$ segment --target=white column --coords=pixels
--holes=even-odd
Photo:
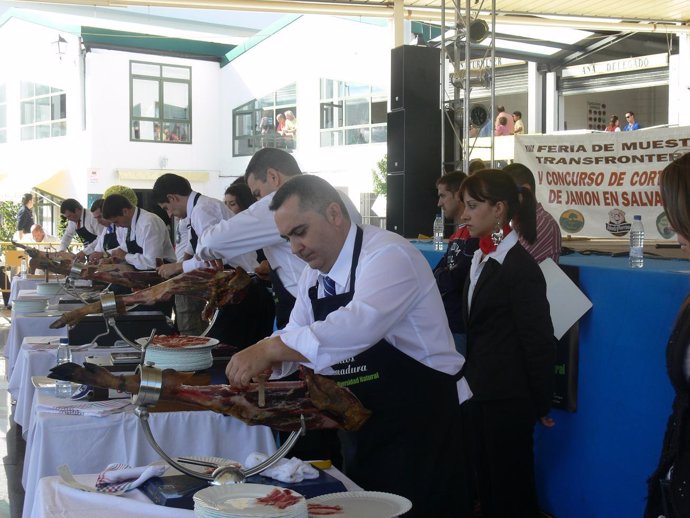
[[[404,14],[404,0],[394,0],[393,11],[394,42],[394,47],[398,47],[405,44]]]
[[[686,107],[690,105],[690,34],[684,33],[678,34],[679,40],[679,50],[678,55],[671,55],[669,61],[669,90],[668,121],[668,125],[675,125],[686,124],[686,121],[682,118],[681,107]]]
[[[530,134],[538,134],[543,132],[542,118],[544,107],[542,102],[543,88],[543,73],[538,71],[536,62],[529,61],[528,64],[528,111],[526,119],[528,123],[527,132]]]
[[[561,113],[561,108],[560,95],[557,89],[557,73],[553,72],[548,72],[546,75],[546,120],[545,133],[550,133],[562,129],[560,126],[562,118]]]

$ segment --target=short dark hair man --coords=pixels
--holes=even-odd
[[[200,259],[207,260],[217,258],[229,259],[262,248],[272,268],[271,279],[278,301],[276,308],[277,327],[282,328],[287,322],[292,309],[297,291],[297,283],[305,266],[305,262],[292,254],[289,245],[280,235],[269,207],[274,194],[281,186],[302,174],[298,164],[293,156],[285,151],[273,148],[263,148],[255,153],[248,164],[244,177],[252,192],[258,201],[245,210],[233,217],[207,229],[200,238],[197,255]],[[349,198],[344,197],[351,218],[360,223],[361,217]]]
[[[536,212],[537,224],[537,234],[536,239],[532,245],[518,235],[519,240],[522,245],[538,263],[550,257],[558,264],[561,251],[561,233],[559,225],[556,221],[543,207],[541,203],[537,202]],[[535,179],[532,171],[523,164],[519,163],[513,163],[503,168],[503,171],[511,176],[519,189],[529,189],[536,196],[536,188]]]
[[[459,460],[454,451],[459,443],[456,423],[460,404],[469,394],[465,380],[457,377],[465,360],[455,349],[438,291],[429,286],[434,282],[425,259],[408,241],[394,233],[367,225],[360,227],[351,221],[338,192],[323,179],[307,174],[289,181],[276,192],[270,207],[281,235],[290,241],[293,252],[309,264],[299,283],[297,302],[285,329],[234,355],[225,371],[232,385],[247,385],[253,377],[280,362],[279,375],[289,374],[299,362],[346,385],[373,413],[360,432],[341,433],[346,474],[367,489],[401,494],[412,500],[414,517],[441,517],[462,515],[467,498],[460,498],[465,485],[454,481]],[[414,418],[409,417],[409,407],[415,408]]]
[[[111,250],[111,256],[117,260],[126,262],[140,270],[156,269],[156,258],[172,261],[176,259],[173,247],[165,224],[161,218],[154,214],[138,207],[133,206],[129,200],[120,194],[114,194],[105,198],[102,208],[102,216],[106,219],[112,221],[116,226],[126,229],[126,233],[118,233],[118,247]]]
[[[463,172],[457,171],[442,176],[436,180],[438,195],[438,206],[442,208],[446,218],[452,220],[456,228],[450,237],[446,252],[433,271],[444,305],[450,328],[454,338],[458,351],[465,355],[466,345],[465,327],[462,310],[464,303],[463,294],[466,279],[470,269],[472,258],[478,247],[478,239],[471,237],[467,228],[462,222],[462,214],[464,210],[464,204],[460,195],[460,187],[463,181],[467,177]]]
[[[103,230],[103,226],[93,217],[90,211],[84,210],[80,202],[75,199],[64,199],[60,206],[61,215],[67,219],[68,223],[60,244],[59,251],[66,251],[69,247],[75,235],[79,236],[84,245],[84,249],[76,255],[75,260],[82,262],[88,255],[94,251],[98,237]]]
[[[635,119],[635,115],[633,111],[628,111],[625,116],[627,123],[622,129],[622,131],[631,131],[640,129],[640,125]]]

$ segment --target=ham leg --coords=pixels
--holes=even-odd
[[[265,425],[280,431],[292,431],[300,429],[300,415],[304,415],[307,429],[340,428],[351,431],[358,430],[371,414],[349,390],[340,387],[332,380],[314,373],[307,369],[303,369],[304,381],[273,381],[265,383],[265,407],[258,406],[258,384],[253,384],[245,388],[222,385],[192,386],[184,383],[188,376],[166,368],[162,374],[161,400],[174,400],[197,405],[213,411],[233,416],[250,425]],[[132,393],[138,393],[140,381],[139,375],[115,376],[104,368],[86,362],[83,367],[69,362],[53,368],[49,377]]]
[[[179,275],[159,284],[150,287],[130,294],[116,296],[116,300],[118,313],[125,313],[127,305],[140,304],[150,305],[160,301],[169,300],[173,295],[182,294],[197,297],[208,301],[202,316],[208,321],[216,308],[229,303],[238,303],[242,300],[251,281],[249,276],[241,267],[234,270],[199,269]],[[65,313],[49,326],[53,329],[76,325],[86,315],[102,312],[101,302],[98,301]]]

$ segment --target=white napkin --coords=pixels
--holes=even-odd
[[[275,464],[269,468],[261,472],[261,475],[286,483],[297,483],[307,479],[314,479],[319,477],[319,471],[309,464],[293,456],[291,459],[282,458]],[[266,460],[269,457],[263,453],[255,452],[248,456],[244,464],[247,469],[251,469]]]
[[[168,466],[164,464],[160,465],[139,467],[131,467],[125,464],[116,464],[109,464],[98,476],[95,484],[97,489],[102,492],[115,493],[122,491],[127,491],[137,488],[146,481],[151,478],[163,475]]]
[[[101,417],[128,410],[131,404],[129,399],[114,399],[105,401],[91,402],[81,402],[66,400],[64,404],[56,404],[42,403],[37,405],[36,410],[44,412],[59,413],[69,415],[77,415]]]

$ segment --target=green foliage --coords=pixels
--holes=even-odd
[[[61,238],[64,234],[68,223],[68,220],[63,216],[61,216],[58,222],[57,231],[57,236]]]
[[[22,204],[9,201],[0,202],[0,241],[10,241],[16,231],[17,221],[17,214]]]
[[[372,169],[372,176],[374,187],[373,192],[380,195],[386,195],[387,191],[387,155],[384,155],[384,157],[376,163],[376,169]]]

